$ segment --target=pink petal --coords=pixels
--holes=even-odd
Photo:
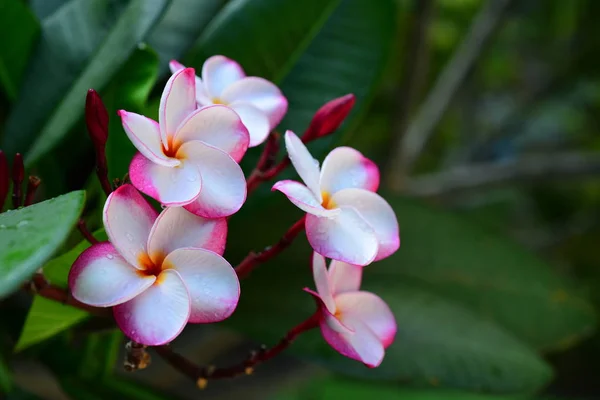
[[[221,321],[229,317],[236,308],[240,295],[239,281],[233,267],[221,256],[208,250],[191,248],[181,248],[170,253],[164,261],[165,265],[176,270],[180,275],[188,290],[191,301],[191,314],[188,322],[197,323],[208,323]]]
[[[328,272],[329,280],[331,283],[331,292],[335,295],[345,292],[351,292],[359,290],[362,278],[363,267],[346,263],[341,261],[333,260],[330,264]]]
[[[108,307],[123,303],[133,298],[151,286],[156,279],[154,276],[147,276],[143,275],[126,261],[109,242],[103,242],[91,246],[79,255],[69,273],[69,287],[74,298],[83,303],[98,307]]]
[[[308,288],[304,288],[303,290],[311,295],[316,302],[318,309],[320,313],[320,323],[324,323],[328,325],[329,329],[336,332],[345,333],[353,333],[353,330],[344,325],[341,321],[336,318],[327,308],[323,300],[319,294]]]
[[[155,283],[141,294],[129,301],[113,308],[114,316],[118,326],[131,339],[139,343],[150,346],[158,346],[172,341],[184,328],[190,315],[191,305],[189,294],[179,274],[173,270],[164,270],[158,277]]]
[[[202,188],[202,182],[200,172],[195,164],[186,161],[182,161],[179,167],[167,167],[153,163],[138,152],[133,158],[129,170],[129,176],[133,185],[139,190],[163,204],[170,206],[180,206],[189,203],[197,198]]]
[[[321,172],[320,183],[322,190],[332,194],[340,190],[348,188],[360,188],[375,192],[379,185],[379,170],[375,163],[365,157],[355,149],[348,147],[338,147],[328,154],[323,163]]]
[[[248,147],[249,139],[248,131],[235,111],[223,105],[213,105],[195,111],[181,124],[175,136],[176,143],[183,143],[194,140],[200,140],[227,153],[236,161],[241,160],[245,153]]]
[[[208,96],[205,91],[204,85],[201,79],[197,76],[195,76],[196,94],[196,100],[199,105],[204,106],[213,104],[211,100]],[[169,67],[172,74],[180,70],[185,68],[185,66],[175,60],[170,60]]]
[[[169,63],[169,68],[172,74],[181,70],[185,68],[185,66],[177,61],[175,60],[171,60]]]
[[[232,105],[238,102],[249,103],[263,112],[268,118],[271,129],[275,128],[279,123],[287,111],[288,105],[287,100],[276,85],[262,78],[256,77],[246,77],[230,85],[222,94],[221,99],[227,103]]]
[[[330,287],[331,286],[328,275],[325,258],[314,251],[312,261],[312,265],[313,275],[318,294],[329,312],[333,314],[336,312],[336,307]]]
[[[179,160],[168,157],[164,154],[161,139],[160,131],[158,123],[150,119],[138,114],[129,112],[119,109],[118,113],[122,120],[123,127],[127,135],[136,148],[148,159],[155,163],[167,166],[174,166],[179,165]]]
[[[193,68],[185,68],[173,74],[168,81],[162,94],[159,109],[159,119],[161,138],[163,145],[168,151],[169,147],[169,138],[172,138],[183,120],[192,112],[196,109],[195,91],[195,73]]]
[[[377,239],[373,230],[360,216],[356,211],[350,208],[342,208],[338,215],[331,217],[320,217],[309,214],[307,215],[305,228],[308,240],[314,250],[325,257],[354,264],[363,266],[372,262],[378,251]]]
[[[140,262],[147,254],[146,244],[153,224],[156,219],[158,214],[132,185],[126,184],[121,186],[111,193],[106,201],[103,212],[103,220],[106,232],[111,243],[125,259],[130,264],[139,269],[144,269],[144,265]]]
[[[317,161],[311,155],[306,147],[301,141],[293,132],[288,130],[285,134],[285,142],[288,155],[291,161],[299,175],[308,187],[313,193],[320,204],[323,200],[319,180],[319,166]]]
[[[370,292],[361,291],[359,292],[351,292],[345,293],[335,296],[335,301],[341,320],[344,321],[349,318],[351,320],[359,320],[367,326],[379,339],[386,349],[392,343],[395,337],[397,329],[396,321],[392,312],[388,306],[381,298]]]
[[[203,248],[219,254],[223,254],[225,248],[227,233],[227,222],[225,218],[215,219],[207,219],[196,215],[189,212],[182,207],[167,207],[158,217],[150,233],[148,244],[148,249],[151,259],[155,254],[163,258],[176,249],[187,247]]]
[[[240,209],[246,198],[246,181],[242,170],[238,164],[226,153],[201,141],[191,141],[183,144],[178,153],[198,166],[202,179],[202,189],[198,198],[191,203],[185,206],[188,211],[207,218],[219,218],[231,215]]]
[[[358,320],[341,320],[344,325],[350,328],[353,332],[339,332],[335,330],[324,320],[320,325],[322,334],[330,346],[340,353],[345,356],[362,362],[369,367],[377,367],[383,359],[384,355],[384,347],[378,338],[365,324]]]
[[[350,207],[355,208],[365,221],[373,228],[379,244],[379,249],[375,260],[379,260],[389,256],[399,249],[400,242],[398,222],[395,213],[389,204],[378,194],[361,189],[345,189],[334,194],[331,201],[341,208]]]
[[[284,180],[276,183],[272,188],[272,190],[277,190],[285,194],[292,203],[304,211],[311,214],[321,216],[332,216],[340,213],[340,209],[329,210],[324,208],[315,197],[312,191],[302,184],[298,182],[290,180]]]
[[[239,102],[231,104],[230,107],[238,114],[249,133],[249,146],[254,147],[264,142],[270,131],[270,127],[268,118],[266,114],[252,104]]]
[[[219,98],[227,87],[237,81],[245,77],[245,73],[238,63],[226,57],[220,55],[211,57],[205,61],[202,70],[202,79],[204,83],[207,94],[214,100],[215,98]]]

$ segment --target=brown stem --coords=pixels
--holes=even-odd
[[[24,165],[22,155],[19,153],[17,153],[13,161],[12,175],[13,185],[13,191],[12,198],[13,208],[16,209],[21,205],[22,199],[22,183],[24,179]]]
[[[36,294],[48,299],[83,310],[95,315],[105,317],[112,317],[111,309],[94,307],[80,302],[73,298],[68,291],[60,287],[51,284],[46,280],[42,274],[38,273],[33,276],[33,277],[30,283],[25,285],[24,288]]]
[[[288,347],[301,333],[317,327],[319,323],[319,314],[315,313],[309,318],[290,330],[275,346],[268,349],[261,348],[260,350],[251,353],[249,357],[241,363],[228,367],[220,368],[216,368],[212,366],[204,367],[199,366],[183,356],[173,351],[168,345],[155,347],[157,354],[170,364],[174,368],[196,382],[199,387],[203,389],[211,379],[222,379],[231,378],[242,375],[250,375],[256,366],[275,357]]]
[[[25,199],[23,205],[25,206],[29,206],[33,204],[34,199],[36,191],[39,186],[41,182],[41,178],[34,176],[29,176],[28,182]]]
[[[291,227],[275,245],[267,247],[260,253],[250,252],[235,268],[236,273],[240,279],[245,278],[256,266],[269,260],[281,252],[290,245],[295,237],[304,229],[305,223],[305,215]]]
[[[91,244],[96,244],[100,242],[89,232],[89,231],[86,225],[86,224],[85,220],[81,219],[80,218],[77,225],[80,232],[85,239]]]
[[[248,194],[254,191],[260,184],[263,180],[263,176],[264,172],[271,168],[275,161],[279,148],[279,143],[280,137],[278,133],[272,132],[269,136],[256,166],[250,175],[247,181],[247,190]]]

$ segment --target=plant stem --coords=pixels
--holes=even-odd
[[[305,227],[305,216],[304,216],[294,224],[283,236],[277,243],[271,246],[267,247],[262,251],[258,253],[250,252],[235,268],[236,273],[240,279],[245,278],[256,266],[269,260],[280,253],[291,244],[293,240]]]
[[[166,361],[173,367],[196,382],[201,389],[205,388],[209,379],[222,379],[231,378],[242,375],[250,375],[257,365],[273,358],[289,347],[292,342],[302,333],[319,326],[319,314],[315,313],[309,318],[293,328],[274,346],[268,349],[263,348],[257,351],[252,352],[248,358],[240,363],[229,367],[221,368],[216,368],[212,366],[204,367],[199,366],[183,356],[173,351],[168,345],[160,346],[154,348],[158,355]]]
[[[100,242],[89,232],[89,231],[86,225],[86,224],[85,220],[81,219],[80,218],[77,225],[80,232],[85,239],[91,244],[96,244]]]
[[[22,183],[24,179],[24,165],[22,156],[19,152],[14,156],[12,172],[13,188],[12,198],[13,208],[14,210],[21,206],[22,198]]]
[[[41,182],[41,178],[34,176],[29,176],[25,199],[23,204],[25,207],[33,204],[36,191],[39,186]]]

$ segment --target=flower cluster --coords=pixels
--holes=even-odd
[[[175,61],[170,62],[172,74],[162,93],[157,121],[122,109],[118,112],[125,132],[138,151],[129,167],[129,182],[111,192],[104,205],[103,222],[109,241],[92,245],[79,256],[70,270],[69,284],[73,297],[83,303],[97,307],[111,307],[117,324],[128,337],[143,345],[156,346],[171,342],[188,323],[210,323],[226,319],[234,312],[240,296],[239,273],[223,257],[227,235],[227,218],[241,209],[252,186],[238,164],[248,149],[264,142],[286,113],[288,101],[273,83],[259,77],[248,77],[237,63],[223,56],[213,56],[205,62],[200,75]],[[327,342],[340,353],[372,367],[379,365],[396,332],[396,323],[387,305],[377,295],[359,290],[363,267],[394,253],[400,245],[397,219],[390,205],[376,193],[379,185],[379,171],[374,163],[352,148],[338,147],[328,154],[321,169],[304,144],[330,133],[340,125],[352,106],[355,97],[348,95],[330,102],[319,110],[302,138],[287,130],[284,138],[287,155],[304,184],[289,179],[275,183],[272,189],[284,193],[292,203],[307,213],[303,223],[308,241],[314,250],[312,265],[317,292],[305,289],[317,299],[317,312],[313,317]],[[104,137],[102,147],[106,141],[107,118],[93,110],[99,99],[94,97],[86,114],[92,137]],[[251,178],[270,179],[283,168],[272,167],[271,173],[257,168]],[[141,193],[159,202],[164,208],[160,214],[148,203]],[[277,146],[266,145],[265,152],[277,150]],[[328,271],[325,258],[333,259]],[[287,158],[278,165],[287,166]],[[94,118],[101,123],[90,125]]]

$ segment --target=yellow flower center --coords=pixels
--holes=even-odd
[[[322,206],[327,209],[333,209],[337,208],[337,206],[333,200],[332,201],[331,194],[328,192],[324,191],[321,193],[323,201],[322,202]]]

